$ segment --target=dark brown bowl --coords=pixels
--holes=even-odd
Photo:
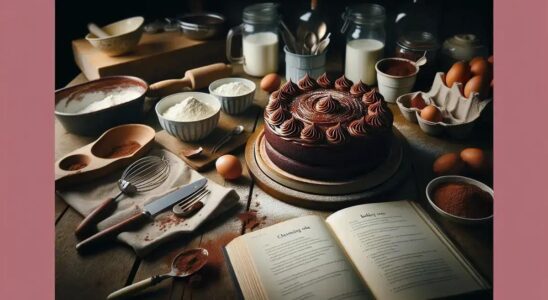
[[[137,123],[142,121],[144,116],[143,110],[145,95],[148,90],[148,84],[143,80],[137,77],[127,76],[114,76],[110,77],[106,77],[55,91],[55,115],[67,131],[80,135],[91,136],[96,136],[102,133],[108,129],[118,125],[130,123]],[[85,113],[75,113],[75,111],[84,107],[97,100],[92,100],[87,103],[83,103],[82,96],[87,93],[91,93],[95,91],[107,91],[122,88],[129,88],[132,87],[139,87],[142,91],[139,96],[134,99],[128,101],[114,106],[99,110]]]

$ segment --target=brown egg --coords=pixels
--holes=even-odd
[[[461,159],[458,153],[448,153],[441,156],[436,159],[433,165],[433,171],[437,176],[450,175],[461,175],[464,171],[465,164]]]
[[[279,75],[275,73],[270,73],[263,77],[263,78],[260,83],[260,88],[265,91],[269,93],[271,93],[279,88],[281,83],[281,80]]]
[[[492,54],[490,57],[489,55],[488,61],[489,63],[494,64],[494,58]]]
[[[464,148],[460,153],[460,157],[467,167],[472,173],[479,174],[486,172],[488,168],[489,164],[488,160],[482,149],[476,148]]]
[[[458,62],[454,63],[453,65],[449,70],[446,75],[446,84],[448,87],[452,87],[455,82],[459,82],[463,84],[463,85],[467,82],[470,77],[470,71],[467,65],[463,62]]]
[[[482,99],[484,98],[489,81],[487,81],[485,76],[483,75],[477,75],[473,77],[466,83],[464,90],[464,95],[467,99],[473,92],[475,92],[479,93],[479,98]]]
[[[487,75],[492,73],[491,69],[491,65],[482,57],[476,57],[469,62],[470,70],[473,75],[482,75],[489,76],[491,75]]]
[[[225,179],[231,180],[239,178],[242,174],[242,166],[238,158],[232,155],[223,155],[217,159],[215,164],[217,172]]]
[[[420,113],[420,117],[425,120],[432,122],[441,122],[442,120],[442,115],[440,111],[436,107],[432,105],[428,105],[422,109]]]

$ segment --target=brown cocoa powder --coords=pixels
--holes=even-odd
[[[433,202],[441,209],[448,213],[458,216],[468,218],[482,218],[490,216],[493,214],[493,199],[490,194],[474,185],[466,183],[442,183],[433,191]]]

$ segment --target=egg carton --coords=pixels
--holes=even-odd
[[[463,85],[460,83],[455,83],[450,89],[444,84],[444,72],[436,73],[432,87],[429,92],[415,92],[402,95],[397,98],[396,102],[403,116],[408,120],[418,124],[423,131],[430,135],[439,135],[444,132],[455,138],[465,138],[469,136],[474,126],[475,122],[480,116],[484,108],[490,103],[492,99],[480,101],[478,93],[473,93],[467,98],[462,95]],[[421,95],[427,105],[433,105],[439,109],[443,118],[442,122],[434,122],[428,121],[420,117],[420,110],[416,108],[411,107],[411,101],[417,94]]]

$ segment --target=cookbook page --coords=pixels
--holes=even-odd
[[[455,255],[448,244],[435,233],[411,203],[406,201],[367,204],[356,206],[339,211],[329,216],[326,220],[347,252],[353,263],[377,299],[428,299],[460,294],[485,288],[482,281],[471,273],[470,266],[459,257]]]
[[[322,218],[315,216],[306,216],[277,224],[261,230],[249,233],[243,236],[263,287],[266,291],[269,299],[372,299],[369,292],[347,259]]]

